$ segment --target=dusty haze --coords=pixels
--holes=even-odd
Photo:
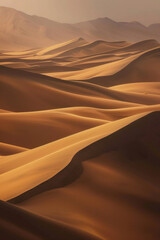
[[[140,0],[142,1],[137,0],[133,1],[123,0],[64,0],[59,1],[59,0],[14,0],[0,0],[0,6],[5,6],[15,8],[30,14],[34,14],[50,18],[51,19],[62,22],[66,22],[70,23],[89,20],[99,17],[108,17],[116,20],[117,21],[139,21],[147,25],[157,22],[160,22],[160,4],[159,0]]]
[[[0,240],[136,240],[160,240],[160,149],[159,145],[160,141],[160,23],[145,26],[139,22],[146,23],[158,22],[159,1],[135,0],[131,4],[126,1],[80,0],[60,0],[56,1],[26,0],[3,1],[6,7],[0,7]],[[33,15],[34,14],[54,19],[51,20]],[[67,24],[58,21],[73,22]]]

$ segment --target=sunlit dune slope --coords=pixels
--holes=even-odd
[[[1,141],[23,147],[32,148],[48,143],[53,141],[67,136],[83,130],[107,123],[106,120],[99,119],[80,116],[72,113],[50,110],[51,111],[46,111],[23,113],[0,114],[0,118],[1,124],[0,129]]]
[[[60,57],[82,57],[95,55],[100,54],[104,55],[105,53],[116,54],[131,52],[139,52],[144,51],[155,48],[160,46],[159,42],[155,40],[146,40],[141,42],[135,43],[132,44],[124,41],[120,42],[110,42],[99,40],[100,41],[95,41],[84,45],[82,46],[76,47],[67,51],[64,51],[62,54],[61,52],[57,55]]]
[[[1,189],[1,199],[10,199],[19,195],[47,180],[55,175],[69,164],[73,156],[79,151],[90,144],[108,135],[109,135],[139,118],[143,117],[146,114],[135,115],[135,116],[116,121],[112,123],[105,124],[101,126],[79,133],[70,136],[41,147],[16,155],[6,157],[0,161],[0,166],[1,172],[0,179],[1,185],[5,187]],[[29,175],[32,171],[33,176]],[[17,179],[21,178],[21,182]],[[36,170],[36,175],[34,170],[34,169]],[[21,177],[23,174],[23,180]],[[19,185],[16,187],[17,183]]]
[[[69,50],[59,54],[58,56],[61,57],[66,57],[64,56],[73,57],[77,57],[77,56],[81,57],[88,56],[96,54],[98,54],[108,52],[117,49],[125,48],[124,47],[129,45],[129,43],[125,42],[108,42],[100,40],[99,41],[95,41],[91,43],[86,44],[83,46],[79,46],[75,48]]]
[[[133,61],[129,62],[130,61],[124,60],[124,61],[127,65],[123,68],[124,65],[122,63],[122,68],[115,72],[113,75],[109,76],[101,76],[92,78],[86,81],[91,82],[100,85],[110,87],[108,86],[113,86],[123,84],[129,83],[146,82],[159,82],[160,72],[159,73],[159,68],[160,64],[159,57],[160,48],[157,48],[140,55],[134,59],[134,55],[133,57]],[[108,69],[106,65],[106,67],[106,72]],[[114,68],[113,66],[113,70],[114,72]],[[114,67],[114,62],[113,65]]]
[[[120,85],[116,85],[112,87],[110,87],[110,89],[115,90],[131,93],[131,92],[135,93],[139,93],[143,94],[143,93],[147,95],[152,94],[159,95],[160,93],[160,83],[158,82],[154,82],[150,81],[152,82],[146,82],[132,83],[128,83]]]
[[[101,88],[97,92],[97,88],[89,84],[86,89],[86,84],[73,82],[68,82],[61,80],[23,71],[15,69],[11,69],[0,66],[0,81],[2,92],[1,97],[1,108],[6,110],[13,111],[28,111],[49,109],[65,107],[76,106],[82,106],[86,105],[90,107],[111,108],[118,108],[123,107],[136,106],[138,103],[132,103],[119,100],[112,97],[112,90],[111,92]],[[108,91],[108,97],[106,97],[106,93],[104,91]]]
[[[160,104],[155,104],[157,105],[148,105],[150,106],[144,105],[136,107],[128,108],[109,109],[90,108],[86,107],[79,107],[65,108],[60,109],[56,110],[58,111],[75,114],[76,115],[86,117],[100,119],[107,121],[114,121],[123,118],[131,116],[142,113],[153,111],[159,111],[160,109]]]
[[[157,58],[159,58],[160,48],[155,48],[157,49],[150,50],[145,52],[139,53],[120,60],[109,63],[103,64],[102,65],[87,69],[78,71],[70,72],[51,73],[47,74],[47,75],[61,78],[71,80],[83,80],[100,77],[115,76],[117,73],[117,77],[121,77],[121,75],[122,75],[124,71],[126,75],[128,71],[131,75],[134,70],[135,67],[138,68],[139,72],[142,71],[152,74],[157,75],[156,78],[158,82],[159,80],[159,71],[154,71],[157,69],[157,65],[159,65],[159,61],[157,61]],[[134,79],[136,79],[135,77],[134,75]],[[125,76],[128,77],[128,75]],[[95,80],[94,83],[96,82]]]
[[[52,47],[45,48],[42,50],[38,52],[37,51],[37,55],[50,55],[63,52],[71,50],[75,48],[77,48],[86,44],[87,44],[87,40],[86,42],[83,38],[77,38],[79,39],[74,39],[70,41],[66,42],[51,46]]]

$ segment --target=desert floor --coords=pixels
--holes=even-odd
[[[139,43],[98,41],[90,42],[80,38],[49,47],[19,52],[1,52],[0,57],[0,159],[0,239],[5,240],[135,240],[159,240],[160,234],[160,95],[160,44],[154,40],[147,40]]]

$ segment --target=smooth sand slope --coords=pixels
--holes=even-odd
[[[132,103],[125,101],[121,101],[121,99],[112,97],[112,91],[108,91],[107,89],[99,87],[97,92],[97,89],[94,85],[90,84],[74,82],[68,82],[58,79],[43,76],[38,74],[26,72],[21,70],[13,69],[0,66],[0,81],[2,91],[0,104],[0,108],[10,111],[29,111],[49,109],[74,106],[86,106],[104,108],[116,108],[133,106],[137,106],[137,103]]]
[[[18,113],[0,114],[1,126],[0,133],[2,141],[7,143],[14,144],[20,146],[29,148],[33,148],[67,136],[77,132],[103,124],[107,123],[107,120],[103,120],[94,118],[79,116],[75,114],[71,113],[50,110],[46,111],[23,113]],[[17,133],[15,139],[15,132]]]
[[[87,40],[86,42],[83,38],[80,38],[73,40],[59,44],[51,46],[52,47],[45,48],[37,53],[37,55],[50,55],[58,53],[57,54],[59,55],[63,53],[63,52],[70,51],[73,49],[80,47],[86,44],[87,44]]]
[[[148,40],[136,43],[130,43],[126,41],[116,42],[108,42],[100,40],[89,42],[79,37],[63,43],[37,49],[18,52],[4,52],[0,54],[0,196],[0,235],[3,240],[116,240],[159,240],[160,230],[160,176],[159,172],[160,166],[160,54],[159,43],[153,40]],[[43,18],[37,21],[43,22]]]
[[[0,154],[5,156],[6,155],[10,155],[22,152],[28,150],[27,148],[22,147],[9,144],[7,144],[3,142],[3,144],[1,141],[0,146]]]

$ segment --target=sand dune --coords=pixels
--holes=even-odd
[[[80,231],[76,228],[74,229],[67,224],[62,223],[47,219],[48,218],[45,219],[32,213],[27,212],[8,203],[0,201],[0,205],[1,215],[0,219],[1,229],[1,236],[6,239],[13,239],[13,236],[15,236],[17,240],[28,240],[28,239],[32,240],[36,240],[41,238],[51,240],[54,238],[52,237],[59,239],[71,239],[71,238],[79,240],[82,239],[87,240],[91,240],[98,239],[91,234],[84,231]],[[43,225],[43,228],[38,227]],[[6,222],[7,220],[8,224],[6,226]],[[26,223],[24,226],[24,222]],[[11,215],[12,217],[9,216]]]
[[[26,165],[25,154],[24,152],[20,159],[24,159],[21,167],[17,165],[13,170],[5,169],[5,173],[1,175],[1,183],[7,187],[7,192],[10,196],[6,196],[6,188],[1,190],[1,198],[11,198],[21,193],[16,190],[21,189],[29,189],[33,188],[33,181],[36,186],[36,181],[41,182],[48,178],[53,176],[53,169],[59,172],[59,168],[65,169],[53,178],[36,188],[16,199],[24,202],[18,205],[39,215],[43,215],[47,218],[53,219],[52,225],[54,221],[65,223],[66,221],[73,230],[78,226],[78,232],[86,232],[92,235],[97,239],[104,239],[109,235],[115,240],[119,235],[126,239],[130,236],[130,232],[134,232],[131,239],[144,237],[150,240],[154,232],[154,238],[158,240],[158,225],[156,220],[159,214],[155,210],[159,200],[158,195],[158,184],[160,179],[154,177],[157,172],[157,166],[159,166],[158,156],[154,151],[146,153],[148,155],[143,156],[143,151],[145,151],[144,139],[146,144],[150,144],[150,133],[145,130],[152,129],[152,140],[157,149],[159,140],[156,137],[157,131],[160,131],[158,122],[159,120],[159,113],[153,113],[148,115],[140,115],[133,118],[125,119],[113,123],[109,128],[105,125],[94,129],[93,131],[94,137],[87,139],[90,130],[81,134],[83,141],[66,148],[52,154],[60,160],[60,155],[63,160],[57,162],[55,158],[45,153],[46,157],[35,160],[32,154],[48,151],[57,142],[29,152],[30,162]],[[71,163],[66,167],[67,162],[64,163],[63,153],[69,158],[73,156],[74,152],[83,148],[83,150],[76,154]],[[132,163],[133,154],[132,149],[138,148],[142,146],[142,152],[135,156],[140,159]],[[37,174],[32,177],[32,183],[26,175],[34,171],[35,166]],[[23,182],[16,184],[16,179],[23,173]],[[155,168],[149,168],[148,164],[154,165],[151,160],[154,155]],[[118,213],[113,216],[113,220],[109,218],[113,212],[112,207]],[[84,171],[81,170],[80,161],[87,160],[83,165]],[[131,220],[127,221],[126,214],[130,211]],[[124,232],[122,227],[127,224],[129,230]],[[77,136],[71,137],[70,145],[74,141]],[[144,226],[148,227],[147,235],[143,230]],[[144,169],[145,156],[147,156],[147,165]],[[123,220],[120,225],[118,220],[120,216]],[[116,225],[116,234],[111,228]],[[137,227],[137,232],[134,231],[133,224]],[[139,144],[135,142],[140,135]],[[9,178],[13,185],[7,184]],[[106,223],[111,227],[105,229]],[[129,154],[129,159],[126,157],[125,152]],[[65,154],[66,150],[73,154]],[[93,180],[88,182],[88,177]],[[70,235],[65,235],[68,240]],[[136,177],[132,177],[136,171]],[[94,136],[97,131],[98,136]],[[50,157],[50,162],[46,159]],[[95,179],[95,175],[100,177]],[[66,191],[62,191],[65,186]],[[44,189],[49,190],[44,193]],[[95,200],[91,204],[91,199]],[[128,148],[124,147],[127,143]],[[47,170],[52,169],[51,173]],[[106,209],[105,213],[102,206]],[[8,157],[7,162],[11,160]],[[40,174],[40,168],[43,174]],[[55,204],[53,206],[52,198]],[[131,125],[127,125],[134,121]],[[18,188],[14,186],[18,184]],[[51,159],[54,159],[52,164]],[[147,221],[145,216],[148,216]],[[75,173],[73,175],[73,168]],[[79,223],[83,221],[84,224]],[[123,184],[127,182],[127,185]],[[103,139],[100,141],[96,140]],[[118,140],[119,146],[117,145]]]
[[[96,107],[105,108],[103,107],[112,108],[118,108],[123,107],[136,106],[136,103],[131,103],[114,99],[109,95],[107,98],[105,93],[97,91],[92,85],[86,89],[86,84],[77,83],[71,82],[67,82],[59,79],[51,78],[40,75],[19,70],[11,69],[0,66],[0,77],[2,93],[0,97],[1,99],[1,108],[11,111],[29,111],[50,109],[57,108],[73,106],[82,106],[86,104],[91,107]],[[6,99],[6,93],[7,95],[7,102]]]
[[[145,93],[146,95],[148,94],[152,94],[159,95],[160,91],[160,83],[158,82],[147,82],[143,83],[139,82],[141,83],[131,83],[119,85],[111,87],[110,89],[115,90],[123,91],[128,92]]]
[[[108,42],[104,41],[100,40],[102,41],[95,41],[91,43],[87,44],[83,46],[77,47],[73,49],[63,52],[65,53],[60,53],[59,56],[64,57],[66,56],[71,57],[77,57],[77,56],[81,57],[99,54],[103,53],[103,55],[108,52],[111,53],[115,53],[117,54],[121,52],[133,52],[131,51],[139,52],[144,51],[155,48],[160,46],[159,42],[155,40],[147,40],[140,42],[132,44],[124,41],[120,42]]]
[[[98,54],[111,51],[117,49],[124,48],[122,47],[126,46],[130,44],[126,42],[108,42],[100,40],[99,41],[95,41],[91,43],[87,44],[86,44],[83,46],[79,46],[73,49],[68,50],[63,53],[58,54],[58,56],[63,57],[67,56],[72,57],[78,57],[76,56],[82,57],[92,55]]]
[[[143,105],[139,107],[126,108],[112,109],[101,109],[97,108],[79,107],[65,108],[60,109],[61,112],[65,112],[74,114],[80,116],[92,118],[101,119],[107,121],[114,121],[123,118],[135,115],[142,113],[146,113],[152,111],[159,111],[160,109],[160,104],[155,104],[157,105],[153,105],[145,106]],[[58,110],[59,112],[59,109]]]
[[[159,82],[159,60],[158,62],[159,57],[159,53],[160,49],[156,48],[139,56],[139,57],[132,60],[125,68],[121,68],[121,71],[117,72],[114,74],[110,76],[98,77],[93,78],[88,80],[88,82],[92,82],[96,84],[109,87],[110,86],[111,86],[128,83],[128,79],[130,79],[129,83],[146,82]]]
[[[41,147],[33,149],[33,151],[29,151],[20,155],[8,157],[3,160],[2,157],[0,164],[1,173],[0,177],[1,185],[5,186],[5,190],[2,186],[1,193],[1,199],[8,200],[21,194],[39,184],[47,180],[55,175],[68,165],[75,154],[79,151],[97,140],[101,139],[109,135],[132,122],[137,119],[142,117],[146,114],[141,114],[138,116],[131,117],[127,119],[118,120],[118,122],[109,123],[95,128],[96,129],[87,130],[78,134],[72,135],[67,138],[62,139]],[[17,183],[18,175],[23,176],[23,181]],[[37,174],[30,175],[31,172],[35,173],[34,169],[36,170]],[[55,159],[52,162],[51,159]],[[12,159],[17,158],[14,160]]]
[[[145,118],[140,120],[112,135],[111,136],[93,144],[78,154],[74,158],[76,163],[71,165],[54,181],[54,178],[40,187],[35,189],[27,195],[22,197],[23,202],[18,205],[25,209],[28,209],[39,215],[43,215],[46,217],[56,219],[61,222],[66,222],[74,228],[78,225],[80,230],[89,232],[98,239],[104,239],[108,238],[115,239],[138,239],[153,239],[158,239],[159,225],[157,221],[159,214],[157,210],[159,202],[159,187],[160,178],[154,177],[158,175],[159,159],[159,152],[146,151],[145,145],[150,146],[150,133],[146,131],[149,126],[152,130],[152,141],[157,150],[159,149],[159,138],[157,139],[155,133],[160,131],[158,125],[159,115],[153,114]],[[81,170],[78,160],[85,160]],[[134,152],[141,147],[141,152]],[[143,230],[146,226],[148,230],[147,233]],[[26,199],[31,194],[33,198]],[[42,192],[45,187],[47,192]],[[54,186],[58,189],[53,190]],[[136,133],[139,128],[139,134]],[[129,212],[130,218],[127,218]],[[129,235],[132,231],[132,236]],[[53,207],[53,200],[55,204]],[[116,231],[114,230],[116,225]]]
[[[4,155],[4,156],[6,155],[10,155],[22,152],[27,150],[29,149],[17,146],[4,143],[1,143],[0,141],[0,155]]]
[[[102,65],[91,68],[79,71],[70,72],[60,73],[50,73],[45,75],[47,75],[62,78],[68,80],[76,80],[90,79],[94,77],[98,77],[109,76],[115,75],[116,73],[120,74],[123,70],[127,71],[127,67],[133,68],[135,64],[139,64],[140,65],[139,67],[143,66],[143,62],[145,62],[144,66],[145,65],[150,66],[150,64],[151,60],[153,63],[152,63],[151,67],[154,68],[154,67],[157,69],[157,65],[156,67],[154,66],[160,63],[157,61],[157,57],[159,57],[160,48],[157,48],[150,51],[139,53],[132,56],[130,56],[121,60],[120,60]],[[154,57],[156,59],[155,63],[153,61],[154,61]],[[159,73],[158,71],[158,75],[159,77]]]
[[[152,49],[160,46],[159,42],[153,39],[154,40],[147,40],[132,44],[123,48],[122,51],[145,51],[149,49]]]
[[[36,54],[39,55],[47,55],[45,54],[49,55],[58,53],[59,54],[63,52],[68,51],[75,48],[80,47],[82,44],[82,46],[88,43],[82,38],[78,38],[80,39],[77,39],[66,42],[59,44],[53,46],[48,48],[43,48],[45,49],[40,51]]]
[[[135,43],[129,43],[127,38],[120,42],[111,42],[105,41],[106,35],[100,40],[93,39],[94,31],[88,33],[85,39],[74,36],[69,41],[53,45],[53,42],[47,46],[45,40],[43,46],[37,45],[37,49],[11,52],[4,49],[0,56],[0,201],[0,235],[3,240],[30,240],[51,239],[70,240],[74,239],[111,240],[159,240],[159,213],[160,196],[159,187],[160,183],[159,170],[160,151],[159,147],[160,137],[160,52],[159,43],[155,40],[147,40]],[[52,21],[37,17],[27,17],[30,25],[34,21],[32,29],[37,34],[36,28],[41,24],[51,31],[53,25]],[[88,23],[94,26],[109,24],[117,31],[117,23],[107,19],[101,19]],[[88,24],[81,23],[73,27],[79,29],[79,34],[88,28]],[[118,23],[121,28],[122,36],[126,30],[124,30],[124,23]],[[128,28],[135,29],[136,23],[128,23]],[[17,19],[17,14],[13,11],[10,19]],[[25,20],[26,16],[19,13],[18,19]],[[55,24],[56,28],[64,29],[64,25]],[[70,30],[67,36],[74,30],[67,25]],[[146,31],[139,26],[145,36]],[[101,35],[102,29],[96,35]]]
[[[32,148],[48,143],[67,136],[83,130],[97,126],[106,123],[107,121],[99,119],[80,116],[74,114],[61,112],[59,111],[49,110],[51,111],[46,111],[23,113],[18,113],[0,114],[1,127],[0,128],[1,141],[11,144],[17,145],[23,147]]]

